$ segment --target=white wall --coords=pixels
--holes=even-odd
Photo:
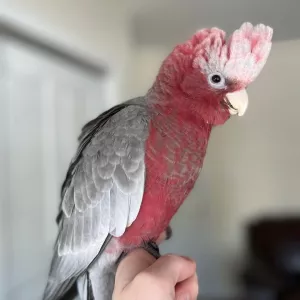
[[[299,191],[300,141],[299,135],[300,121],[299,115],[300,107],[299,95],[300,41],[275,43],[268,62],[260,77],[249,88],[250,105],[245,117],[231,119],[225,126],[215,129],[212,135],[204,167],[196,187],[187,201],[173,221],[175,237],[164,246],[164,251],[181,253],[192,256],[197,259],[201,293],[215,296],[227,294],[229,296],[237,292],[238,288],[235,275],[239,268],[243,253],[244,223],[255,216],[272,213],[280,215],[294,213],[299,215],[300,211]],[[137,86],[136,92],[142,94],[149,88],[161,62],[170,49],[156,47],[152,48],[140,48],[134,57],[131,81]]]
[[[119,101],[122,95],[124,73],[127,66],[131,48],[131,32],[128,19],[129,17],[125,3],[115,0],[5,0],[0,0],[0,14],[1,18],[15,21],[43,37],[57,42],[62,45],[84,55],[100,65],[103,64],[109,67],[110,75],[111,92],[108,96],[110,105]]]
[[[0,300],[14,299],[25,300],[40,299],[45,285],[57,229],[55,222],[59,200],[59,189],[67,167],[76,147],[78,134],[83,123],[114,103],[122,101],[123,79],[127,65],[131,47],[131,34],[125,8],[117,1],[94,0],[47,0],[43,1],[27,0],[0,0],[0,22],[13,22],[36,36],[54,43],[86,58],[97,64],[108,68],[107,84],[95,84],[96,78],[73,66],[63,63],[21,44],[5,43],[1,35],[0,44],[1,53],[0,62],[1,67],[0,86],[1,101],[0,118],[0,207]],[[106,92],[102,96],[102,86]]]
[[[159,46],[152,47],[146,46],[144,47],[140,46],[136,46],[132,48],[131,57],[128,70],[128,75],[124,82],[124,93],[128,99],[129,98],[144,95],[151,86],[156,76],[161,63],[170,50],[165,48],[167,47]]]
[[[82,125],[104,109],[103,104],[97,99],[102,98],[102,82],[97,75],[88,72],[83,68],[73,65],[37,48],[31,47],[19,41],[13,41],[7,42],[1,35],[0,39],[1,55],[0,60],[1,70],[0,83],[1,89],[0,132],[0,240],[0,299],[7,300],[13,299],[26,300],[40,299],[46,282],[53,250],[53,246],[57,233],[57,226],[55,222],[59,200],[59,190],[67,168],[76,148],[78,134]]]

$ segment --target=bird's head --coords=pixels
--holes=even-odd
[[[207,123],[214,125],[222,124],[232,115],[242,116],[246,111],[248,104],[247,87],[258,75],[265,64],[271,50],[273,30],[269,27],[262,24],[255,26],[249,23],[245,23],[226,40],[225,32],[217,28],[204,29],[197,32],[186,42],[175,47],[171,54],[165,60],[162,65],[153,89],[155,93],[160,93],[167,100],[168,106],[183,111],[188,116],[192,111],[195,117],[201,118]]]

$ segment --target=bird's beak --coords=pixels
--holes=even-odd
[[[243,116],[248,106],[248,95],[245,89],[232,93],[227,93],[224,100],[228,106],[230,108],[228,108],[231,115],[234,115]]]

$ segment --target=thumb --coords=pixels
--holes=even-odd
[[[135,277],[138,274],[153,264],[157,260],[146,251],[142,249],[136,249],[129,253],[120,263],[117,270],[115,280],[115,291],[122,291]]]

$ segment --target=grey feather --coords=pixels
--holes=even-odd
[[[101,227],[105,232],[108,231],[109,231],[109,224],[107,221],[108,216],[110,216],[111,205],[110,200],[111,194],[110,196],[110,191],[109,191],[104,194],[106,194],[105,197],[107,200],[108,201],[101,201],[100,204],[99,216],[98,218],[100,222]]]
[[[99,233],[101,226],[100,228],[101,214],[101,201],[100,203],[96,203],[98,204],[92,208],[92,207],[90,208],[92,215],[91,233],[92,237],[92,241],[94,241],[98,240],[100,233]]]
[[[128,157],[133,160],[138,162],[141,161],[142,158],[144,154],[142,149],[139,148],[134,146],[130,146],[129,151]]]
[[[115,229],[113,233],[112,234],[117,237],[121,236],[124,232],[127,226],[128,217],[129,213],[130,197],[130,195],[124,193],[118,188],[116,184],[112,187],[111,194],[111,198],[116,199],[117,199],[117,202],[114,208],[115,210],[114,215],[115,225]]]
[[[113,175],[113,178],[114,182],[119,189],[123,192],[127,194],[129,194],[135,191],[137,183],[137,181],[135,180],[130,179],[126,173],[126,172],[122,167],[121,165],[118,165]]]
[[[128,146],[128,137],[127,139],[123,137],[117,137],[114,144],[114,153],[121,157],[126,155],[126,153]]]
[[[145,173],[145,167],[144,163],[140,162],[139,167],[134,173],[128,173],[129,178],[134,178],[138,181],[137,188],[136,192],[129,197],[129,208],[128,221],[128,225],[129,227],[136,218],[138,214],[140,207],[139,198],[140,200],[143,196],[144,190],[144,182],[145,178],[141,175]]]
[[[71,217],[70,216],[73,210],[74,206],[74,187],[70,187],[65,194],[64,199],[62,206],[62,208],[64,212],[67,217]]]
[[[62,230],[66,236],[64,247],[65,253],[72,253],[72,243],[74,232],[74,219],[72,218],[68,219],[70,220],[66,220],[66,230],[64,230],[64,225],[63,223],[63,228]],[[61,243],[63,242],[62,240]]]
[[[87,189],[86,185],[81,185],[81,189],[83,200],[87,205],[88,206],[92,205],[92,201],[91,200],[88,196],[87,193]],[[82,180],[86,180],[85,179],[84,175]]]
[[[90,145],[89,147],[87,147],[86,151],[86,155],[91,156],[93,156],[98,153],[99,149],[99,148],[98,144],[94,145]]]
[[[113,233],[111,234],[113,235],[115,234],[116,226],[115,212],[116,200],[118,200],[113,197],[113,193],[111,190],[109,193],[110,200],[109,205],[109,232]]]
[[[114,279],[116,271],[116,266],[115,262],[119,256],[121,254],[117,252],[113,255],[108,255],[104,253],[95,264],[91,267],[89,271],[90,279],[92,284],[92,288],[94,299],[99,300],[111,300],[114,286]]]
[[[60,241],[58,249],[58,252],[59,256],[63,253],[68,253],[70,248],[71,239],[72,239],[73,230],[73,226],[70,225],[71,221],[70,219],[66,219],[62,222],[64,222],[64,225],[62,229],[61,228],[60,236],[58,240]]]
[[[116,165],[120,162],[120,159],[121,157],[115,153],[113,153],[108,157],[108,161],[113,164]]]
[[[63,256],[59,256],[55,252],[52,262],[48,282],[44,293],[43,300],[53,300],[60,299],[64,294],[72,285],[76,281],[77,277],[81,275],[85,268],[88,268],[95,258],[99,253],[101,246],[105,244],[106,237],[104,240],[99,240],[96,244],[91,246],[84,252],[75,253]]]
[[[97,181],[97,177],[93,178],[93,173],[86,173],[84,174],[85,180],[85,182],[80,184],[82,184],[85,185],[87,193],[87,195],[91,202],[95,201],[96,199],[97,189],[96,185],[97,185],[96,179]]]
[[[104,166],[103,167],[97,166],[97,169],[100,177],[106,180],[107,179],[111,178],[113,174],[114,173],[116,168],[116,164],[109,162]]]
[[[83,245],[82,246],[83,238],[83,232],[84,220],[85,218],[83,214],[77,210],[75,211],[74,222],[73,240],[72,251],[73,253],[77,253],[78,252],[82,249]]]
[[[137,180],[137,178],[141,177],[145,169],[144,167],[144,163],[143,162],[139,162],[137,169],[133,171],[129,171],[127,174],[128,178],[130,178],[132,180]]]
[[[92,226],[93,212],[93,208],[89,207],[86,212],[84,219],[83,230],[83,234],[82,238],[83,240],[83,244],[90,244],[92,237]]]
[[[111,110],[114,114],[105,113],[99,117],[99,122],[93,120],[84,127],[80,140],[78,151],[73,158],[62,189],[62,201],[61,206],[63,211],[60,231],[49,277],[49,283],[46,290],[44,299],[54,299],[53,295],[63,294],[73,281],[79,276],[84,273],[97,256],[108,236],[119,236],[123,234],[127,226],[133,222],[137,215],[142,201],[145,177],[144,149],[146,139],[148,135],[148,113],[146,107],[138,99],[129,104],[124,106],[119,111]]]
[[[128,157],[129,156],[124,156],[123,158],[122,156],[121,164],[123,169],[127,170],[127,172],[131,172],[129,173],[136,171],[138,169],[139,165],[140,162],[138,161],[133,160]]]
[[[74,188],[74,201],[76,208],[79,212],[84,212],[87,208],[88,207],[86,202],[84,201],[82,192],[82,188],[80,184],[77,184],[75,181]],[[84,176],[81,176],[81,174],[78,174],[78,178],[81,180],[84,180]]]
[[[94,170],[93,168],[93,172],[95,172],[95,174],[93,174],[93,179],[94,179],[97,190],[101,192],[105,192],[110,191],[113,185],[113,183],[112,176],[106,177],[100,175],[106,172],[100,172],[99,168],[96,165]],[[113,174],[116,166],[114,166],[112,170],[111,175]],[[100,198],[99,201],[101,200]]]
[[[112,151],[111,147],[108,146],[104,147],[102,150],[101,148],[101,153],[105,155],[105,156],[109,156],[112,152]]]
[[[77,288],[80,300],[89,300],[87,296],[88,296],[88,290],[87,292],[88,286],[88,284],[87,273],[82,274],[77,280]]]

